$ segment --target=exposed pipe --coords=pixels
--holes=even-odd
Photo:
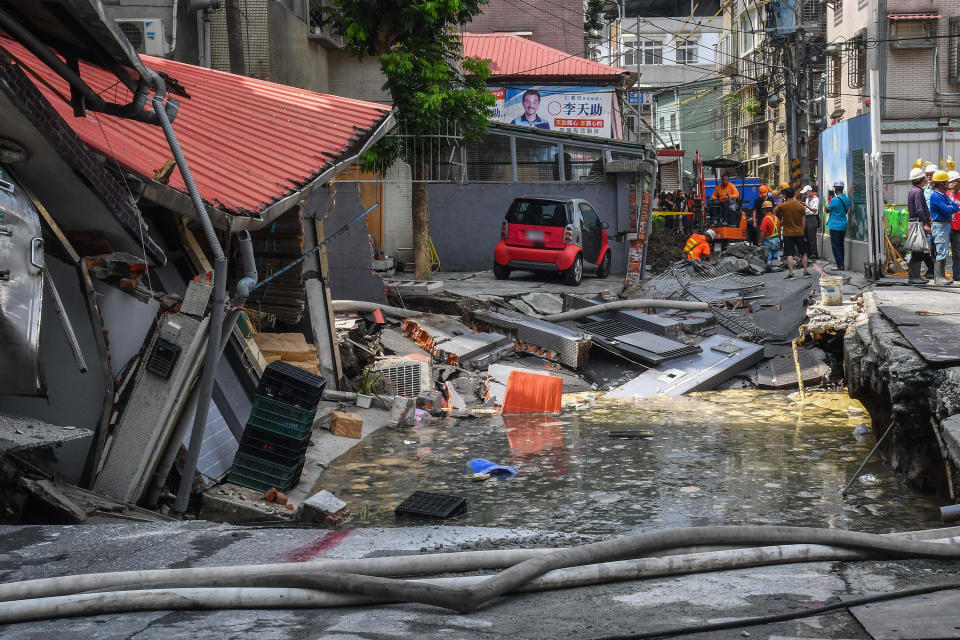
[[[153,99],[154,110],[157,114],[162,128],[207,239],[208,244],[214,256],[214,293],[208,329],[207,350],[198,390],[198,403],[182,475],[173,511],[182,514],[187,509],[204,434],[220,351],[220,342],[225,312],[227,262],[211,221],[207,213],[166,111],[164,100],[166,93],[164,80],[155,72],[150,70],[156,90]]]
[[[684,311],[707,311],[711,308],[708,303],[643,298],[638,299],[620,300],[588,307],[545,316],[541,319],[551,322],[559,322],[577,319],[600,313],[623,309],[649,308],[664,309],[674,309]]]
[[[25,598],[0,604],[0,624],[86,615],[154,610],[183,610],[241,608],[301,608],[336,607],[404,601],[404,599],[376,598],[318,591],[315,586],[325,581],[317,576],[326,567],[343,569],[377,565],[381,569],[423,573],[428,570],[451,572],[453,565],[467,571],[482,564],[492,566],[498,562],[550,556],[557,550],[507,550],[352,560],[339,560],[276,565],[266,573],[219,578],[209,574],[217,568],[128,572],[123,574],[194,573],[193,579],[175,578],[177,582],[205,585],[200,587],[158,587],[164,580],[130,581],[125,585],[143,589],[97,593],[81,593],[79,589],[63,595]],[[816,545],[801,544],[743,549],[733,549],[577,566],[550,571],[526,584],[519,584],[513,593],[568,588],[613,582],[781,564],[834,560],[854,561],[882,557],[867,552]],[[469,588],[491,580],[491,575],[399,581],[410,586],[446,588]],[[942,535],[954,528],[874,537],[912,539]],[[45,579],[2,585],[7,588],[43,582],[50,583],[59,579]],[[934,545],[954,545],[959,538],[936,538]],[[109,577],[121,574],[95,574],[62,579]],[[103,580],[88,581],[87,589],[103,588]],[[228,567],[220,569],[247,569],[251,567]]]
[[[235,285],[234,295],[231,301],[231,310],[224,324],[219,349],[221,355],[229,341],[235,324],[250,293],[256,286],[258,277],[251,236],[248,230],[243,230],[238,233],[239,248],[243,270],[243,275]]]
[[[421,312],[372,302],[352,300],[333,300],[332,305],[333,311],[349,312],[354,311],[365,312],[372,312],[378,310],[385,314],[397,317],[405,318],[418,316],[424,314]]]

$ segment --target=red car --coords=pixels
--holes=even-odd
[[[495,250],[493,271],[496,279],[507,279],[513,270],[560,272],[568,285],[580,285],[585,268],[595,269],[598,278],[606,278],[610,273],[611,255],[606,232],[609,224],[601,221],[594,208],[586,200],[542,197],[520,197],[513,201],[501,226],[501,239]]]

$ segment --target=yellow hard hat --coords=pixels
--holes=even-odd
[[[785,182],[780,182],[779,186],[779,190],[783,190],[789,188],[789,183]]]
[[[949,182],[949,176],[947,172],[942,170],[938,170],[933,173],[931,180],[933,182]]]
[[[762,203],[762,208],[764,209],[768,209],[766,208],[772,209],[773,205],[771,201],[767,200]]]

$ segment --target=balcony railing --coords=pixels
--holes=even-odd
[[[324,8],[331,6],[329,0],[310,0],[309,9],[309,37],[317,41],[324,47],[328,49],[339,49],[343,47],[343,38],[325,19]]]

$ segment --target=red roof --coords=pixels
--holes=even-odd
[[[140,56],[149,67],[179,80],[191,98],[180,98],[180,108],[173,125],[202,198],[214,207],[233,213],[252,215],[303,187],[369,135],[370,130],[388,116],[391,107],[328,95],[149,56]],[[43,83],[30,73],[26,74],[83,141],[107,157],[115,155],[123,166],[149,180],[173,156],[159,126],[88,112],[85,118],[74,118],[72,108],[43,82],[69,96],[68,84],[16,42],[0,36],[0,46],[42,78]],[[80,63],[81,75],[94,90],[111,102],[127,104],[132,94],[110,72]],[[168,185],[186,193],[179,171],[174,170]]]
[[[527,76],[532,77],[547,77],[554,80],[582,78],[601,79],[617,81],[629,71],[572,55],[513,34],[481,34],[463,33],[463,56],[489,60],[492,77],[502,76],[507,77]]]

